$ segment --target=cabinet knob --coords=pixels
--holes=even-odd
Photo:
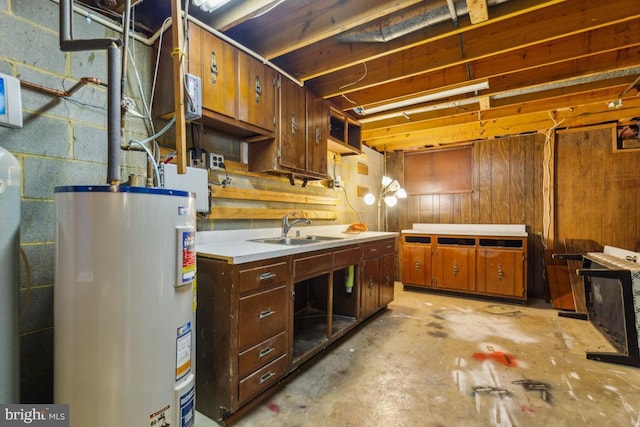
[[[504,275],[502,264],[498,264],[498,279],[501,281]]]
[[[210,79],[212,84],[215,85],[217,82],[218,69],[216,52],[212,50],[211,54],[210,73]]]
[[[295,113],[292,113],[291,116],[291,134],[294,135],[296,134],[296,131],[298,127],[296,120]]]
[[[420,262],[418,261],[416,261],[415,266],[415,270],[418,271],[420,270]]]
[[[261,84],[260,83],[260,79],[258,75],[256,75],[255,80],[255,93],[256,103],[259,103],[262,92]]]
[[[459,273],[459,269],[457,261],[458,260],[454,260],[453,271],[454,275],[457,275],[458,271]]]

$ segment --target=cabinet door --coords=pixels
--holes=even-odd
[[[475,291],[475,247],[448,247],[438,246],[435,251],[433,260],[434,266],[434,272],[435,286],[439,288],[466,291]]]
[[[280,165],[284,167],[301,171],[306,170],[306,119],[305,96],[305,89],[288,79],[283,77],[281,78],[280,107],[280,129],[279,133],[280,137]]]
[[[236,63],[236,51],[233,47],[217,37],[194,25],[190,25],[190,38],[193,37],[196,29],[201,33],[201,52],[197,55],[191,55],[191,42],[190,47],[189,65],[190,70],[195,61],[199,63],[202,91],[202,107],[209,110],[231,117],[236,117],[236,92],[237,86]]]
[[[327,176],[327,144],[329,129],[329,102],[308,92],[307,93],[307,161],[306,170],[312,172]]]
[[[402,280],[404,284],[424,286],[431,286],[431,247],[422,245],[403,245],[402,250]]]
[[[375,312],[378,306],[379,292],[380,257],[367,259],[362,261],[362,270],[360,287],[361,293],[361,318],[365,318]]]
[[[275,131],[275,101],[276,101],[274,81],[275,81],[275,72],[271,68],[266,66],[256,59],[243,52],[238,52],[238,119],[242,121],[271,131]]]
[[[478,253],[478,292],[510,296],[520,298],[524,297],[523,273],[524,269],[524,257],[521,251],[498,250],[486,249],[480,249]]]

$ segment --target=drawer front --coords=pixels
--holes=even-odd
[[[331,268],[332,264],[332,254],[328,253],[322,254],[294,260],[294,278],[305,277],[312,277],[318,273],[328,272]]]
[[[285,283],[288,279],[288,263],[284,262],[239,271],[239,289],[241,293],[261,288],[266,288],[275,286],[281,283]]]
[[[333,257],[333,270],[360,263],[361,257],[361,251],[360,247],[351,248],[342,250],[335,250]]]
[[[380,250],[381,254],[395,253],[395,239],[387,239],[389,240],[384,240],[380,242]]]
[[[257,344],[272,337],[278,333],[286,330],[287,319],[288,295],[287,286],[280,287],[239,299],[239,343],[240,351]]]
[[[239,403],[242,404],[277,382],[281,378],[288,373],[288,359],[287,355],[282,355],[282,356],[239,382]]]
[[[270,362],[276,359],[280,356],[286,353],[287,343],[287,334],[283,332],[243,352],[239,356],[239,377],[242,378],[250,374]]]
[[[368,259],[372,258],[377,257],[380,255],[380,244],[379,242],[376,242],[372,243],[368,243],[363,245],[363,251],[362,258],[364,259]]]

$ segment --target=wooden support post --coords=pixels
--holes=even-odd
[[[177,154],[176,161],[178,174],[185,174],[187,165],[186,148],[186,128],[184,112],[184,70],[182,65],[186,59],[186,55],[183,49],[184,41],[181,0],[171,0],[172,30],[172,38],[175,42],[171,53],[173,60],[174,92],[174,102],[176,119],[175,123],[176,137],[175,136]]]

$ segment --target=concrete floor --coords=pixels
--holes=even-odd
[[[235,426],[341,426],[408,426],[640,426],[640,369],[585,359],[585,351],[615,351],[590,322],[560,317],[546,304],[513,305],[499,302],[474,300],[404,290],[398,282],[394,301],[387,310],[333,348],[323,358],[237,422]],[[217,424],[198,413],[196,427],[209,427]]]

